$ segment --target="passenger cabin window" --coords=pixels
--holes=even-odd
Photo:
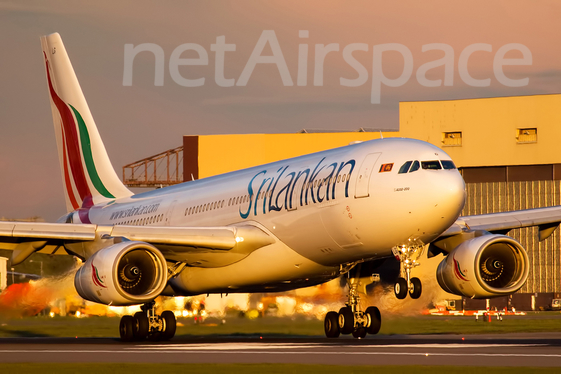
[[[410,173],[413,172],[417,171],[420,167],[419,161],[414,161],[409,171]]]
[[[443,168],[443,169],[448,170],[456,169],[456,167],[452,160],[442,160],[441,161]]]
[[[435,161],[422,161],[421,163],[422,169],[427,170],[438,170],[442,169],[440,162],[437,160],[433,160]]]

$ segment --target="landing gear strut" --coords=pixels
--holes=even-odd
[[[415,267],[420,265],[418,261],[424,250],[424,246],[422,245],[411,243],[412,244],[397,246],[391,249],[394,255],[400,262],[400,276],[397,280],[394,286],[394,290],[395,294],[398,299],[404,299],[409,292],[410,298],[417,299],[421,296],[422,290],[422,285],[420,280],[415,277],[411,278],[411,270]]]
[[[152,341],[169,340],[175,335],[176,327],[176,322],[175,315],[170,311],[165,311],[160,315],[156,315],[155,302],[152,301],[143,305],[140,312],[136,312],[134,316],[126,315],[121,318],[119,331],[121,340],[125,342],[137,341],[141,341],[147,338]]]
[[[363,312],[360,304],[360,293],[366,295],[366,287],[371,281],[369,277],[360,278],[360,264],[348,272],[347,283],[349,289],[348,294],[348,301],[345,307],[340,309],[339,313],[333,311],[327,312],[324,322],[324,326],[326,337],[331,338],[337,338],[341,334],[351,334],[356,338],[364,338],[367,334],[376,334],[380,330],[381,324],[381,316],[377,307],[370,306]]]

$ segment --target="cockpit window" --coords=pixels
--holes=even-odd
[[[456,169],[456,167],[452,160],[441,160],[442,165],[445,170],[449,170]]]
[[[406,161],[400,168],[398,173],[401,174],[415,172],[421,168],[425,170],[442,170],[440,169],[451,170],[456,169],[455,164],[450,160],[440,160],[422,161],[420,162],[416,160],[414,161]]]
[[[406,173],[408,172],[411,165],[413,161],[406,161],[400,168],[398,174]]]
[[[440,162],[437,160],[433,160],[435,161],[422,161],[421,163],[422,169],[429,170],[437,170],[442,169]]]

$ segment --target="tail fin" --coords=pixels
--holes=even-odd
[[[114,199],[134,195],[121,182],[112,166],[83,94],[60,36],[57,32],[40,38],[46,67],[47,80],[50,94],[52,111],[66,200],[67,212],[73,211],[79,208],[88,208],[94,204]]]

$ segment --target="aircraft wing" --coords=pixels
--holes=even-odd
[[[524,210],[459,217],[455,223],[439,237],[445,237],[460,234],[464,229],[479,230],[483,230],[498,233],[506,233],[512,229],[537,226],[539,229],[539,241],[544,240],[552,234],[561,222],[561,205],[554,207],[540,208]]]
[[[119,237],[134,241],[146,242],[155,246],[161,250],[165,257],[178,261],[187,260],[194,253],[200,255],[212,253],[214,258],[217,252],[227,253],[236,252],[238,259],[240,255],[246,255],[256,249],[275,242],[274,238],[259,228],[250,224],[235,226],[197,227],[127,226],[122,225],[110,226],[87,224],[75,224],[32,222],[0,222],[0,249],[13,250],[12,263],[17,264],[22,262],[34,252],[53,254],[67,254],[66,247],[72,248],[74,253],[79,253],[75,248],[86,248],[83,257],[87,257],[87,251],[88,245],[106,238]],[[222,264],[224,260],[217,260]]]

